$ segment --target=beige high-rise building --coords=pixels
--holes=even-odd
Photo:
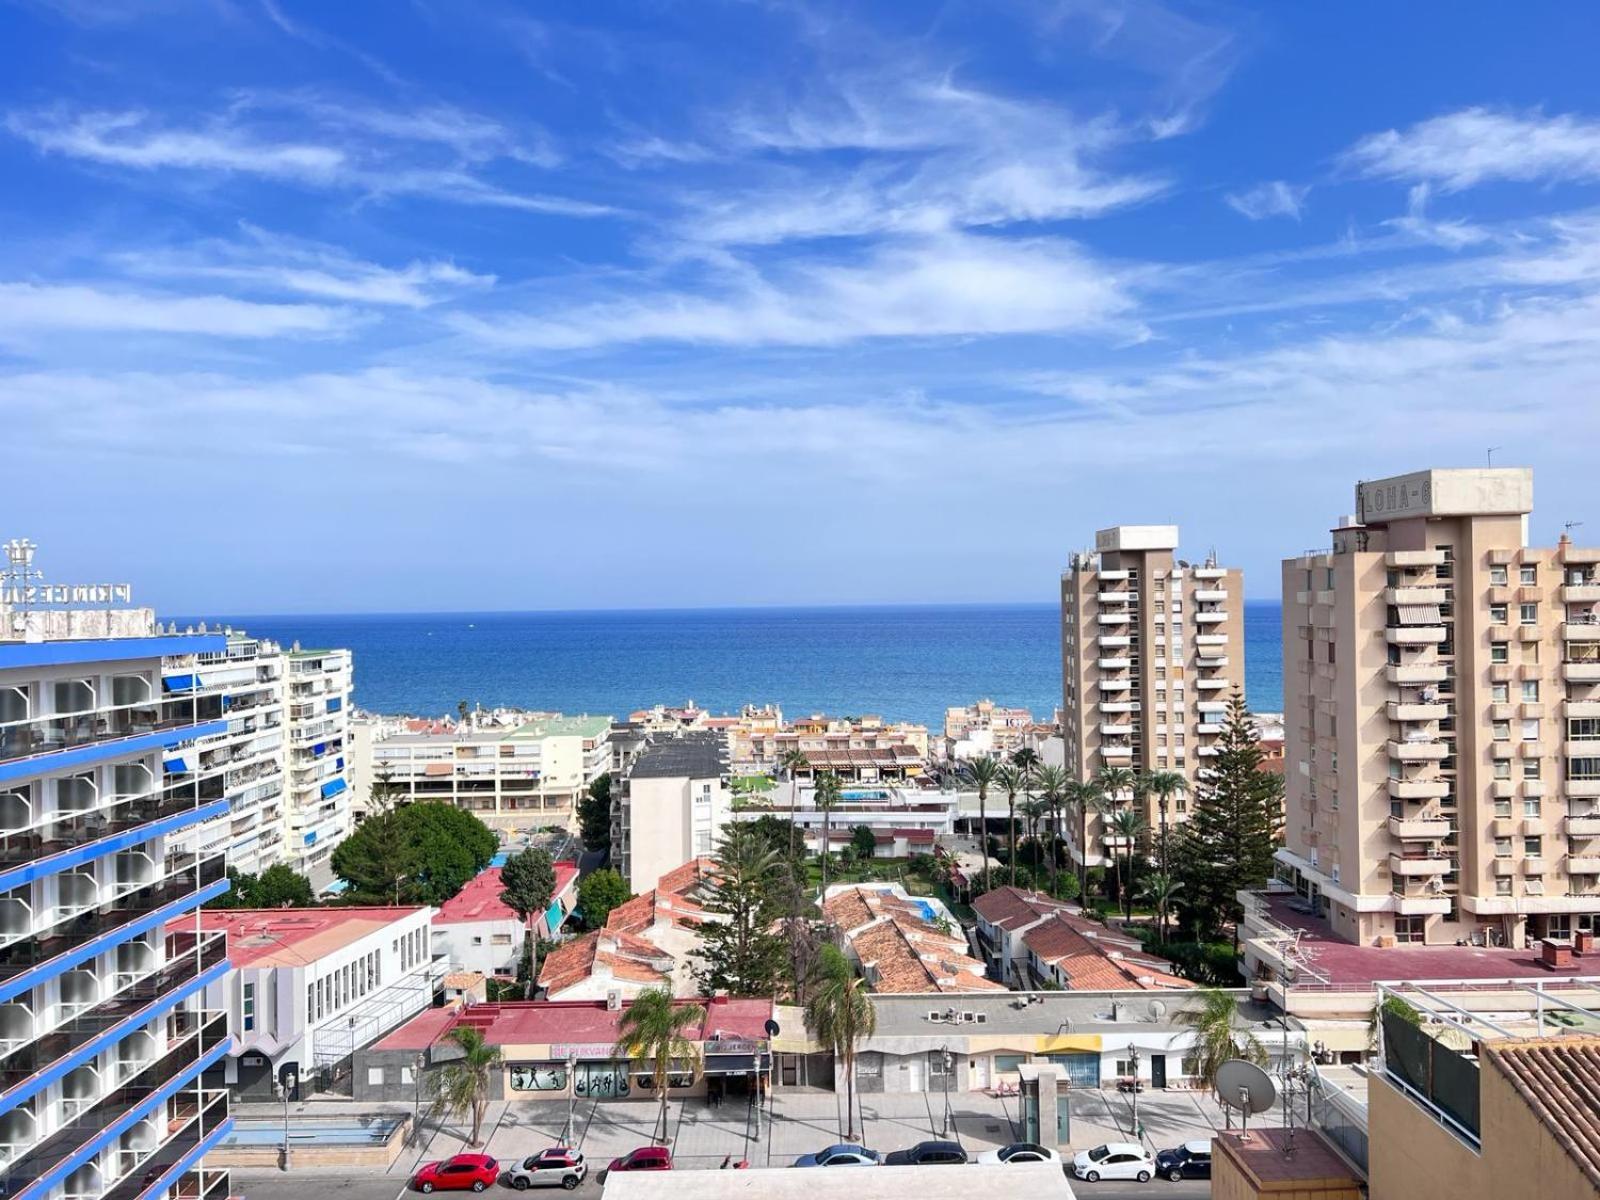
[[[1063,719],[1066,770],[1073,780],[1089,779],[1105,767],[1178,772],[1192,782],[1214,754],[1230,697],[1244,688],[1242,572],[1207,561],[1197,566],[1177,559],[1178,527],[1127,525],[1097,531],[1095,551],[1077,554],[1062,577]],[[1075,860],[1097,866],[1107,860],[1104,821],[1095,817],[1089,824],[1087,855],[1077,844],[1077,829],[1065,830]],[[1180,792],[1167,805],[1168,828],[1186,819],[1190,801]],[[1157,796],[1144,796],[1141,816],[1158,833],[1162,820]],[[1133,793],[1123,792],[1119,799],[1132,803]]]
[[[1287,790],[1286,845],[1278,857],[1302,896],[1327,916],[1336,935],[1360,943],[1453,943],[1462,938],[1512,946],[1595,928],[1600,907],[1600,549],[1578,549],[1564,536],[1554,549],[1526,545],[1533,476],[1525,467],[1424,471],[1356,485],[1356,513],[1334,528],[1332,550],[1286,560],[1283,565]]]

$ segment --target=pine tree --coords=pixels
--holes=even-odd
[[[1191,815],[1173,844],[1173,873],[1202,940],[1216,938],[1224,925],[1243,916],[1235,893],[1262,887],[1269,878],[1282,819],[1282,777],[1260,770],[1262,758],[1248,707],[1237,692],[1230,701],[1226,724],[1207,776],[1195,782]]]
[[[700,927],[701,945],[696,953],[702,961],[694,968],[697,984],[705,996],[725,989],[732,996],[772,996],[780,987],[786,970],[787,948],[776,926],[783,914],[780,907],[783,858],[740,823],[727,828],[716,855],[715,880],[704,906],[709,919]]]

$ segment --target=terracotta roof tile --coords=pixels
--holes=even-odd
[[[1502,1074],[1589,1181],[1600,1190],[1600,1036],[1563,1036],[1554,1038],[1490,1042],[1484,1045],[1485,1059]]]
[[[1035,891],[1029,891],[1007,885],[990,891],[978,897],[973,903],[973,908],[987,923],[1008,929],[1012,929],[1031,924],[1054,913],[1076,914],[1082,912],[1079,907]]]
[[[1102,990],[1191,988],[1196,985],[1173,975],[1170,962],[1144,952],[1137,941],[1102,928],[1084,919],[1058,914],[1023,935],[1023,941],[1031,953],[1044,963],[1057,967],[1066,975],[1068,988],[1075,990]]]

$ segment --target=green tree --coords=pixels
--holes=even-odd
[[[788,852],[791,861],[800,855],[796,833],[795,816],[798,800],[798,771],[809,768],[809,761],[804,753],[796,747],[791,747],[783,752],[779,758],[778,766],[782,775],[789,784],[789,805],[790,837]]]
[[[1187,1009],[1177,1014],[1179,1021],[1195,1031],[1195,1051],[1199,1064],[1200,1077],[1215,1091],[1217,1071],[1223,1063],[1239,1057],[1263,1066],[1267,1060],[1265,1048],[1248,1028],[1242,1028],[1235,995],[1220,989],[1204,989],[1195,994],[1200,1007]]]
[[[619,1037],[614,1052],[620,1057],[648,1065],[660,1103],[659,1120],[652,1140],[663,1144],[667,1141],[669,1084],[673,1075],[696,1076],[700,1055],[695,1043],[689,1040],[687,1031],[705,1018],[705,1009],[698,1004],[674,1002],[671,992],[663,988],[644,991],[625,1009],[619,1022]]]
[[[577,907],[582,916],[585,927],[591,930],[599,929],[604,926],[611,911],[631,898],[631,893],[626,882],[617,870],[610,868],[601,868],[583,877],[578,886]]]
[[[533,999],[538,964],[532,925],[533,914],[545,912],[550,903],[555,889],[555,873],[552,859],[548,852],[541,849],[529,848],[509,857],[501,869],[501,900],[517,914],[524,927],[523,946],[519,971],[524,981],[525,999]]]
[[[1062,768],[1051,765],[1039,768],[1035,773],[1033,783],[1043,807],[1043,815],[1049,819],[1046,842],[1051,894],[1056,895],[1059,889],[1059,870],[1058,847],[1061,808],[1066,796],[1069,783],[1065,772]]]
[[[823,815],[822,835],[820,859],[821,865],[821,894],[825,898],[827,893],[829,866],[831,855],[831,816],[840,801],[841,788],[839,778],[835,773],[828,771],[817,776],[814,799],[815,806]]]
[[[1188,781],[1182,773],[1171,770],[1156,770],[1141,775],[1137,791],[1142,795],[1153,795],[1157,798],[1159,827],[1158,840],[1158,869],[1163,873],[1169,872],[1168,841],[1168,827],[1169,805],[1174,797],[1188,789]]]
[[[876,838],[870,826],[864,825],[856,825],[852,832],[852,846],[858,858],[865,860],[873,858],[876,853]]]
[[[976,788],[979,808],[979,848],[982,860],[982,892],[988,892],[992,887],[986,812],[986,803],[989,790],[999,779],[1001,768],[999,762],[987,756],[972,760],[965,765],[963,775]]]
[[[1208,774],[1195,787],[1190,816],[1174,840],[1172,873],[1183,883],[1187,909],[1202,940],[1216,936],[1227,924],[1243,917],[1236,893],[1263,887],[1270,876],[1281,817],[1283,778],[1261,770],[1261,755],[1248,708],[1237,692],[1230,701],[1227,720]]]
[[[736,822],[727,828],[717,848],[715,877],[703,906],[714,919],[702,924],[694,974],[702,995],[725,991],[736,997],[772,996],[777,990],[784,971],[785,945],[774,929],[781,915],[782,877],[786,874],[784,860],[741,824]]]
[[[476,816],[447,804],[427,802],[386,809],[374,807],[365,820],[335,849],[331,862],[335,874],[348,885],[343,899],[354,904],[412,903],[438,905],[453,896],[490,861],[499,844],[494,834]]]
[[[1125,915],[1131,918],[1134,883],[1134,862],[1139,840],[1147,829],[1146,823],[1141,815],[1133,809],[1123,809],[1111,814],[1110,826],[1118,841],[1127,862],[1127,877],[1124,885],[1120,865],[1117,866],[1118,894],[1123,899]],[[1120,863],[1119,859],[1114,857],[1114,863]]]
[[[611,797],[611,777],[609,773],[603,773],[592,782],[578,804],[578,817],[581,841],[587,850],[594,851],[607,849],[610,843]]]
[[[437,1069],[433,1079],[434,1094],[440,1106],[447,1114],[458,1117],[470,1115],[471,1127],[468,1145],[474,1147],[481,1144],[482,1120],[490,1102],[492,1077],[501,1066],[501,1051],[485,1042],[482,1032],[475,1028],[463,1025],[452,1030],[449,1036],[459,1053]]]
[[[1040,756],[1034,749],[1024,747],[1013,752],[1010,759],[1011,764],[1025,772],[1031,772],[1044,764]]]
[[[1017,831],[1016,822],[1017,796],[1025,792],[1030,780],[1029,770],[1013,762],[1003,765],[997,775],[997,784],[1006,793],[1008,814],[1007,818],[1009,883],[1016,886]]]
[[[1157,919],[1158,939],[1161,944],[1166,944],[1166,932],[1169,913],[1176,893],[1183,887],[1182,883],[1169,874],[1158,870],[1145,877],[1141,882],[1140,894],[1150,900],[1156,911]]]
[[[757,817],[753,820],[741,823],[764,845],[786,858],[792,858],[792,848],[794,844],[796,827],[792,821],[784,817],[769,813]]]
[[[820,1044],[831,1049],[843,1067],[846,1085],[845,1128],[840,1135],[843,1141],[852,1141],[855,1134],[855,1066],[860,1043],[876,1031],[876,1011],[863,980],[855,976],[847,960],[836,946],[824,946],[819,969],[819,979],[804,1009],[805,1025]]]

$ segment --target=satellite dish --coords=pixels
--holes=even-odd
[[[780,1027],[777,1021],[769,1018],[765,1023],[764,1029],[769,1038],[776,1038],[781,1032]]]
[[[1216,1072],[1215,1085],[1219,1100],[1226,1106],[1240,1111],[1245,1125],[1250,1114],[1267,1111],[1274,1103],[1276,1090],[1272,1080],[1263,1069],[1245,1060],[1233,1059],[1222,1064]]]
[[[1159,1022],[1164,1018],[1167,1012],[1167,1007],[1165,1003],[1159,1000],[1152,1000],[1148,1007],[1148,1012],[1152,1021]]]

